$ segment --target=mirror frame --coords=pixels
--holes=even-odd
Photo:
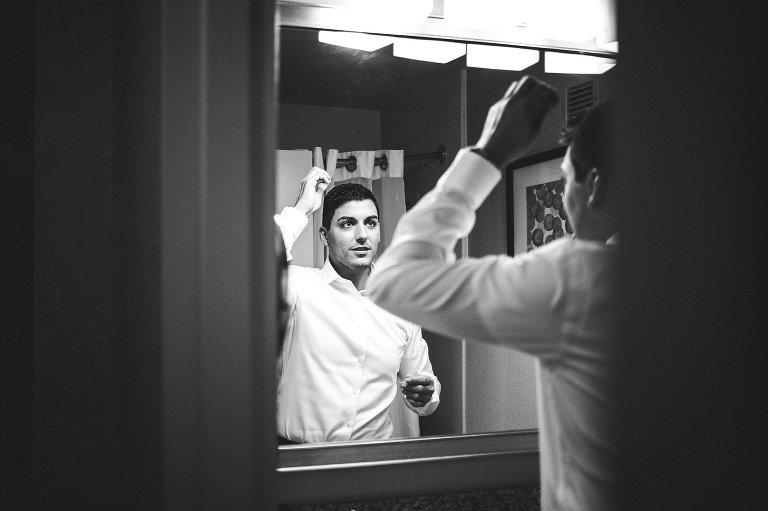
[[[279,480],[278,503],[290,505],[336,503],[345,501],[370,500],[502,488],[535,486],[539,484],[539,466],[538,433],[535,429],[508,432],[442,436],[362,442],[343,442],[292,446],[278,449],[278,476]]]

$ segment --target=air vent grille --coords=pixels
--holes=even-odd
[[[569,128],[578,124],[586,110],[595,104],[596,100],[596,92],[594,83],[592,80],[567,88],[566,93],[567,100],[566,107],[566,124]]]

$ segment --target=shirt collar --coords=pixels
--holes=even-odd
[[[322,273],[323,279],[326,284],[329,284],[337,279],[342,279],[335,270],[330,262],[330,259],[326,259],[323,267],[322,268]]]
[[[354,289],[357,290],[352,283],[348,280],[340,276],[336,271],[331,263],[329,258],[327,258],[321,270],[323,280],[326,284],[330,284],[338,280],[339,283],[346,283]],[[360,295],[365,295],[365,290],[359,290]],[[375,263],[373,261],[371,267],[372,270],[375,266]]]

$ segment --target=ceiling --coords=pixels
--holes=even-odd
[[[380,110],[426,85],[465,67],[465,56],[445,64],[439,64],[393,57],[392,44],[372,53],[318,42],[316,29],[280,28],[279,51],[279,101],[285,103],[310,104],[315,105]]]

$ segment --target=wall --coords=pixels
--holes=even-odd
[[[768,471],[768,417],[764,404],[768,395],[768,380],[765,376],[765,341],[767,328],[768,274],[761,247],[766,231],[749,220],[764,218],[766,181],[765,162],[766,118],[768,103],[766,76],[755,63],[764,63],[765,41],[764,19],[745,2],[666,3],[661,11],[636,2],[622,2],[618,11],[622,58],[617,81],[621,96],[614,147],[622,170],[621,184],[625,202],[620,212],[626,235],[622,237],[622,275],[620,375],[623,493],[616,509],[636,510],[659,509],[766,509],[765,475]],[[675,491],[647,491],[667,487]]]
[[[468,343],[466,356],[467,372],[467,395],[472,397],[467,399],[467,432],[474,433],[478,432],[536,428],[535,374],[532,358],[509,348],[487,344]],[[476,223],[468,238],[469,257],[506,253],[507,220],[506,215],[507,200],[506,193],[506,180],[511,177],[505,172],[500,182],[476,213]],[[467,72],[467,138],[471,144],[479,139],[488,111],[492,104],[502,97],[512,81],[518,77],[519,73],[471,68]]]
[[[3,263],[0,267],[0,330],[3,340],[0,344],[0,358],[3,362],[1,390],[2,394],[4,434],[0,438],[2,480],[0,484],[0,509],[22,509],[28,506],[29,496],[33,494],[31,456],[33,441],[34,295],[34,229],[34,150],[35,128],[34,122],[35,84],[35,3],[23,0],[7,3],[0,21],[0,43],[4,49],[5,61],[1,88],[3,101],[0,129],[4,139],[0,159],[0,259]]]
[[[112,2],[61,2],[37,1],[37,47],[35,119],[36,146],[34,211],[35,329],[35,391],[34,402],[35,450],[39,455],[35,468],[35,505],[40,508],[104,508],[119,488],[114,461],[118,447],[116,364],[114,297],[115,254],[112,247],[114,202],[113,198],[112,89]]]
[[[277,290],[276,261],[256,248],[273,246],[273,173],[251,179],[253,168],[272,168],[274,158],[273,5],[234,0],[218,3],[223,8],[206,10],[207,2],[116,1],[112,2],[36,2],[34,105],[23,113],[27,121],[34,119],[34,385],[32,430],[33,488],[20,497],[19,509],[254,509],[256,501],[270,509],[273,503],[275,445],[256,442],[273,430],[273,345],[251,341],[275,337],[275,293],[260,294],[262,289]],[[250,47],[266,49],[251,60]],[[261,28],[248,37],[250,23]],[[264,121],[253,128],[250,118]]]
[[[162,29],[161,7],[150,0],[138,2],[115,2],[114,24],[113,115],[113,145],[114,205],[111,243],[115,270],[113,286],[114,294],[115,331],[111,340],[115,347],[114,389],[117,406],[115,412],[120,491],[115,498],[124,508],[161,509],[163,477],[162,442],[162,425],[163,415],[161,397],[162,380],[161,285],[161,226],[160,213],[162,205],[160,168],[161,124],[161,54],[159,35]],[[177,297],[183,297],[181,290],[177,290]]]
[[[404,177],[407,208],[414,204],[427,192],[433,188],[447,166],[455,156],[458,149],[464,145],[463,124],[464,115],[463,92],[465,84],[465,73],[461,71],[436,82],[382,111],[382,143],[388,147],[405,149],[405,154],[432,152],[441,144],[447,148],[448,156],[443,164],[431,163],[420,166],[416,164],[406,164]],[[450,339],[425,330],[423,334],[429,346],[430,358],[435,372],[442,384],[442,396],[440,406],[432,415],[420,418],[421,435],[452,434],[463,431],[462,405],[463,401],[462,344],[460,340]]]
[[[279,103],[279,126],[278,149],[311,149],[315,147],[322,147],[324,152],[331,148],[337,148],[340,152],[354,150],[374,150],[381,149],[380,112],[373,110]]]

